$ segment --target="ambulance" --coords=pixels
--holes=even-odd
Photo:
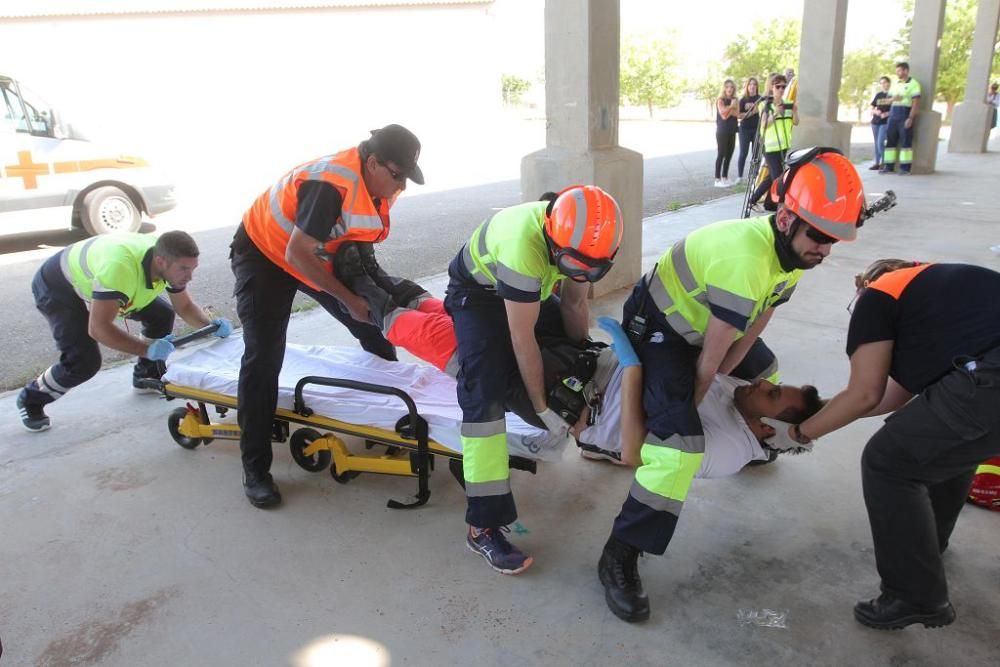
[[[0,74],[0,236],[52,227],[81,228],[91,235],[140,229],[143,215],[152,217],[175,208],[174,188],[141,157],[116,153],[113,149],[90,141],[57,110],[48,105],[13,77]]]

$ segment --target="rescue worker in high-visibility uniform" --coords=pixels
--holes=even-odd
[[[949,625],[957,616],[950,600],[942,557],[966,499],[978,465],[1000,452],[1000,310],[983,301],[1000,291],[1000,273],[979,266],[885,259],[874,262],[855,282],[857,293],[848,329],[846,351],[850,360],[849,384],[818,413],[790,430],[791,438],[806,444],[863,417],[892,414],[866,444],[861,459],[862,488],[873,539],[875,562],[881,581],[879,597],[856,603],[853,614],[859,623],[878,629],[899,629],[918,622],[929,628]]]
[[[556,196],[550,193],[541,200],[505,208],[478,227],[450,265],[445,305],[454,322],[458,356],[457,397],[464,416],[462,425],[463,467],[467,499],[467,547],[485,558],[492,568],[504,574],[518,574],[532,564],[532,558],[510,543],[503,534],[504,528],[518,516],[510,486],[504,403],[511,380],[519,375],[540,424],[554,435],[568,438],[572,426],[549,407],[544,381],[542,357],[536,337],[536,327],[558,317],[569,340],[580,342],[588,336],[589,309],[587,299],[590,283],[600,280],[609,271],[623,235],[623,218],[613,197],[596,186],[571,186]],[[552,297],[556,284],[560,285],[558,300]]]
[[[794,101],[784,97],[788,82],[784,75],[776,74],[771,78],[771,89],[759,104],[760,128],[763,138],[763,154],[769,172],[752,193],[751,202],[757,202],[769,190],[776,174],[781,174],[785,157],[791,146],[792,128],[799,123],[797,108]]]
[[[860,177],[848,159],[832,148],[811,148],[791,154],[770,195],[778,204],[776,215],[715,223],[694,231],[673,246],[637,285],[624,307],[624,321],[643,367],[643,403],[647,432],[640,450],[641,464],[598,563],[598,572],[610,610],[629,623],[647,619],[650,605],[641,583],[637,563],[640,552],[663,554],[670,541],[691,482],[703,459],[704,433],[697,411],[717,372],[750,380],[773,375],[777,366],[759,337],[778,306],[789,300],[804,270],[818,266],[838,240],[853,240],[865,201]]]
[[[156,390],[165,368],[164,361],[174,348],[168,337],[172,330],[176,312],[191,326],[202,327],[212,323],[219,324],[216,336],[227,337],[232,329],[231,322],[222,318],[211,320],[191,298],[186,288],[198,264],[199,250],[193,238],[185,232],[171,231],[158,237],[136,233],[123,233],[96,237],[75,243],[52,256],[38,269],[31,283],[36,306],[48,322],[60,354],[60,360],[22,388],[16,402],[24,428],[35,433],[50,428],[50,420],[43,407],[94,376],[100,369],[102,360],[98,344],[139,357],[133,371],[133,387],[138,391]],[[142,323],[142,338],[132,335],[114,324],[118,317]],[[165,292],[170,302],[160,297]]]
[[[371,322],[366,300],[349,289],[337,278],[330,260],[342,245],[349,242],[379,243],[390,233],[389,207],[406,187],[407,179],[422,185],[425,179],[417,163],[421,146],[415,135],[401,125],[390,125],[376,131],[358,146],[297,166],[259,196],[244,216],[231,245],[231,266],[234,274],[237,311],[243,326],[245,348],[238,383],[238,421],[240,426],[244,492],[252,505],[264,509],[281,504],[281,495],[269,471],[272,463],[272,423],[277,401],[279,375],[284,356],[287,328],[295,293],[305,292],[352,332],[364,349],[387,359],[396,360],[395,349]]]
[[[897,82],[892,85],[889,92],[892,102],[889,113],[883,165],[879,173],[893,173],[898,158],[900,174],[911,174],[913,155],[912,147],[913,137],[913,126],[917,115],[921,91],[920,84],[909,75],[909,63],[900,61],[896,66]]]

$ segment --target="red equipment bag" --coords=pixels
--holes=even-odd
[[[978,467],[970,489],[968,499],[972,503],[996,511],[1000,511],[1000,457],[995,457],[988,460]]]

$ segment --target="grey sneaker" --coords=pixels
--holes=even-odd
[[[43,407],[39,405],[26,404],[23,396],[24,390],[19,394],[16,401],[23,427],[30,432],[40,432],[50,429],[50,419],[45,413]]]

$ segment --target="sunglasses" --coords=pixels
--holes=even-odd
[[[773,87],[777,89],[784,89],[787,87],[786,84],[775,84]]]
[[[562,248],[552,247],[553,261],[560,273],[576,282],[597,282],[606,275],[613,265],[613,257],[609,259],[593,259],[572,248]]]
[[[805,223],[805,235],[814,242],[821,245],[838,243],[839,239],[830,236],[813,227],[807,223]]]
[[[399,171],[393,170],[386,162],[376,159],[377,163],[385,168],[392,178],[396,181],[401,183],[405,181],[407,177],[405,173]]]

